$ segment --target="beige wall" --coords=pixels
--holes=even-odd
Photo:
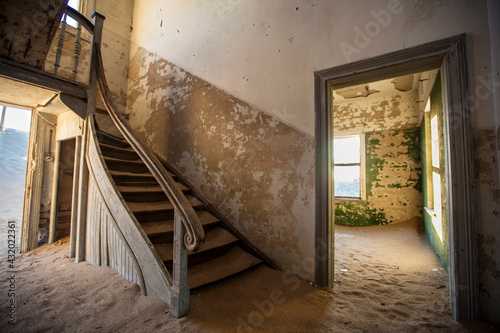
[[[478,144],[474,150],[474,157],[479,165],[484,161],[493,165],[488,169],[476,168],[477,200],[477,222],[479,242],[481,308],[483,319],[500,319],[500,262],[500,231],[498,211],[499,167],[495,160],[498,156],[498,143],[494,150],[488,142],[498,142],[499,120],[493,104],[491,81],[500,82],[496,72],[493,80],[487,7],[486,1],[446,0],[441,1],[417,0],[332,1],[328,0],[275,0],[271,1],[233,0],[208,1],[194,0],[135,0],[131,53],[134,63],[143,66],[129,79],[138,96],[129,96],[131,121],[159,152],[165,152],[169,144],[158,140],[173,140],[165,130],[170,125],[165,122],[170,116],[181,117],[188,111],[187,126],[199,130],[192,142],[186,133],[186,146],[199,142],[204,132],[206,139],[215,134],[231,148],[243,147],[249,157],[252,143],[240,133],[247,114],[264,117],[279,125],[280,132],[272,132],[273,126],[263,123],[253,128],[269,138],[260,142],[254,155],[258,157],[257,165],[273,157],[273,150],[283,133],[298,133],[283,136],[286,140],[301,133],[309,144],[295,147],[278,162],[295,173],[314,168],[314,158],[311,145],[314,133],[314,71],[336,66],[459,34],[466,33],[471,119]],[[265,223],[273,230],[285,230],[285,222],[274,220],[274,212],[284,206],[284,212],[300,211],[294,224],[300,230],[314,230],[314,204],[285,206],[285,199],[297,188],[299,196],[311,198],[314,189],[299,186],[303,178],[286,177],[276,169],[283,184],[273,200],[251,207],[252,221],[242,223],[244,230],[260,230]],[[218,180],[221,189],[230,196],[217,198],[230,211],[236,211],[247,203],[227,186],[244,179],[248,188],[270,188],[270,183],[260,183],[260,177],[244,177],[248,164],[237,160],[219,165],[214,151],[198,148],[198,156],[186,154],[179,165],[193,159],[197,161],[213,161],[213,166],[199,167],[201,162],[193,162],[185,168],[186,173],[200,181],[208,175],[207,170],[219,169],[211,176]],[[208,106],[192,104],[189,110],[177,109],[193,90],[176,85],[187,77],[205,82],[207,87],[220,88],[221,94]],[[293,270],[293,266],[312,254],[313,238],[305,235],[297,244],[289,257],[285,247],[272,251],[286,270]],[[274,235],[253,231],[253,240],[258,239],[259,245],[273,243]],[[154,89],[148,88],[144,73],[149,70],[153,83]],[[301,155],[300,166],[286,163]],[[213,131],[202,122],[218,121]],[[163,114],[156,123],[146,118]],[[159,62],[171,64],[163,67],[149,66]],[[291,236],[283,233],[284,247]],[[225,124],[238,130],[221,129]],[[311,278],[312,270],[301,275]],[[218,101],[233,99],[227,104]],[[283,126],[284,122],[292,126],[288,129]],[[268,210],[270,215],[258,215]],[[265,216],[264,222],[255,216]],[[235,108],[236,104],[246,107]]]

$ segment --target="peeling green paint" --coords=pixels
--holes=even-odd
[[[356,202],[350,201],[345,201],[336,204],[335,211],[335,223],[341,225],[364,226],[388,224],[393,222],[387,219],[383,209],[370,208],[369,202],[361,201]]]
[[[335,212],[336,218],[335,223],[347,225],[360,226],[385,224],[404,221],[414,217],[422,216],[422,189],[420,151],[420,128],[390,130],[365,133],[365,180],[366,196],[364,201],[337,201]]]

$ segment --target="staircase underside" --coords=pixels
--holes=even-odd
[[[110,174],[122,196],[145,232],[168,271],[172,270],[173,258],[174,208],[153,176],[130,145],[121,137],[98,130],[97,134],[101,151]],[[242,248],[240,239],[224,228],[220,220],[205,209],[205,205],[182,180],[169,170],[170,176],[176,181],[197,214],[205,232],[205,243],[203,248],[194,253],[188,252],[188,285],[191,290],[225,279],[260,265],[264,261],[249,253]]]

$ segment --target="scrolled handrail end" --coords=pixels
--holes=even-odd
[[[184,243],[187,249],[192,252],[196,252],[203,248],[205,240],[204,233],[200,237],[196,237],[196,239],[193,238],[190,234],[186,234],[184,238]]]

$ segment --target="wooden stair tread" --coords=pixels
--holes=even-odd
[[[174,226],[174,220],[165,221],[151,222],[142,223],[141,225],[143,229],[148,236],[149,237],[165,233],[169,233],[173,232]],[[198,216],[203,227],[205,226],[220,222],[218,219],[206,211],[199,211]]]
[[[109,137],[109,138],[125,142],[127,142],[125,138],[122,136],[117,136],[113,134],[108,133],[101,130],[96,130],[96,132],[99,136],[100,133],[101,135]]]
[[[216,227],[205,234],[205,243],[202,249],[199,250],[195,253],[189,252],[188,255],[197,254],[203,253],[213,249],[233,243],[237,243],[238,238],[233,235],[226,230],[220,227]],[[153,244],[157,252],[163,262],[172,261],[173,257],[173,248],[172,244]]]
[[[130,146],[126,147],[119,147],[111,145],[104,143],[100,143],[101,148],[106,148],[115,150],[119,151],[128,152],[134,152],[135,154],[135,150]]]
[[[191,290],[210,284],[235,275],[262,263],[262,260],[255,257],[238,246],[237,245],[223,255],[219,257],[192,267],[188,268],[188,285]]]
[[[128,165],[132,164],[143,165],[146,167],[146,166],[142,160],[138,157],[137,159],[131,160],[117,158],[106,156],[104,156],[105,161],[108,162],[113,162],[123,164],[128,164]]]
[[[113,176],[121,176],[140,177],[153,177],[153,175],[149,172],[136,173],[127,171],[125,171],[109,170],[110,174]],[[167,172],[171,177],[175,177],[175,175],[168,171]]]
[[[122,186],[118,186],[119,191],[123,193],[142,193],[159,192],[163,192],[163,191],[159,185],[147,186],[141,186],[129,185],[131,186],[124,185],[120,185]],[[183,191],[189,191],[189,188],[184,185],[180,183],[176,183],[180,188]]]
[[[129,207],[134,213],[141,212],[148,212],[162,210],[170,210],[174,208],[172,203],[168,201],[158,201],[154,202],[129,202],[127,203]],[[190,195],[185,195],[191,205],[195,207],[203,205],[203,203],[194,197]]]

